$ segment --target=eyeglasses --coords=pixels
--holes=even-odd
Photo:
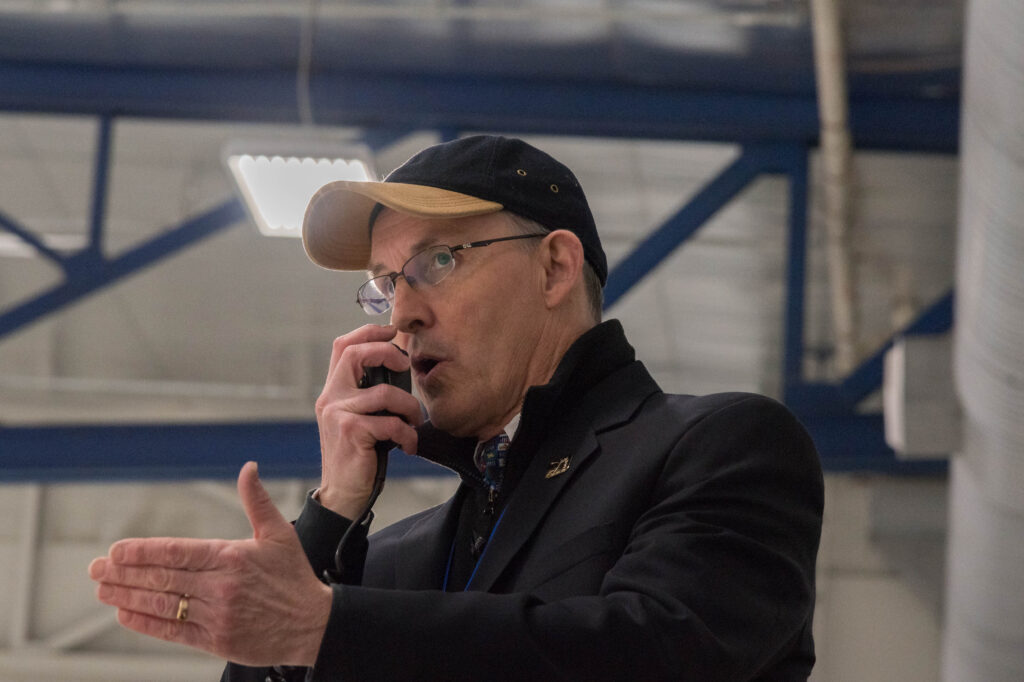
[[[487,246],[495,243],[521,239],[543,237],[547,234],[538,233],[512,236],[472,242],[454,246],[442,245],[431,246],[417,253],[407,260],[399,272],[394,272],[369,279],[357,291],[356,301],[368,315],[376,315],[384,313],[392,308],[395,296],[395,282],[400,277],[404,277],[407,283],[414,288],[421,286],[435,286],[452,272],[455,266],[454,252],[462,250]]]

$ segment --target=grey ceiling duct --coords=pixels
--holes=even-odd
[[[969,7],[962,134],[962,159],[954,372],[965,415],[964,449],[952,464],[950,534],[949,538],[943,676],[949,682],[982,680],[989,682],[1024,680],[1024,226],[1024,4],[1018,0],[974,0]]]

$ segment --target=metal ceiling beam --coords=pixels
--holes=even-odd
[[[89,247],[68,259],[62,259],[68,274],[63,282],[28,300],[0,312],[0,342],[6,336],[36,321],[175,253],[246,218],[245,209],[237,199],[231,199],[168,230],[112,259],[105,258]]]
[[[262,478],[319,478],[321,470],[317,424],[312,421],[271,423],[92,425],[0,428],[0,483],[28,482],[213,479],[233,480],[246,460],[257,460]],[[945,472],[947,463],[933,460],[900,461],[884,443],[882,416],[847,414],[799,415],[818,447],[824,469],[830,472],[869,471],[884,473],[929,474]],[[388,470],[389,477],[452,475],[448,470],[421,459],[393,451]]]
[[[0,427],[0,482],[114,480],[177,480],[191,478],[234,479],[245,461],[259,461],[261,478],[319,478],[321,473],[319,437],[316,422],[258,422],[256,423],[99,425],[19,427]],[[397,453],[391,457],[388,472],[391,477],[446,475],[449,471],[419,458]]]
[[[787,232],[785,298],[783,325],[783,352],[782,365],[784,400],[787,388],[803,380],[806,283],[807,275],[807,244],[809,187],[809,169],[808,150],[801,148],[796,148],[789,151],[784,157],[788,171],[789,206]]]
[[[951,290],[920,312],[906,327],[892,336],[847,376],[839,386],[839,391],[852,407],[882,386],[884,357],[897,339],[903,336],[927,334],[942,334],[951,330],[953,325],[954,294]]]
[[[779,94],[711,92],[603,82],[438,75],[322,72],[310,76],[310,95],[314,120],[321,124],[409,129],[501,130],[521,134],[573,135],[748,142],[815,142],[819,133],[817,105],[813,94]],[[65,114],[298,123],[299,119],[294,72],[278,71],[126,68],[52,64],[0,63],[0,110]],[[850,121],[856,148],[954,152],[958,146],[959,106],[955,99],[892,98],[851,100]]]
[[[872,471],[884,473],[935,474],[945,472],[945,461],[899,461],[885,442],[881,416],[856,414],[854,404],[842,398],[843,385],[806,383],[802,376],[804,293],[806,271],[807,147],[795,144],[764,144],[747,146],[736,160],[722,171],[610,274],[608,306],[656,266],[659,260],[694,235],[705,222],[761,173],[783,173],[789,178],[790,190],[784,365],[785,400],[815,438],[826,471]],[[233,478],[246,458],[259,460],[262,473],[269,477],[318,477],[320,468],[316,422],[282,423],[60,426],[0,428],[0,481],[109,480],[138,479]],[[445,471],[417,458],[395,455],[390,470],[393,476],[436,475]],[[951,297],[925,312],[909,329],[923,332],[950,322]],[[847,394],[863,392],[863,385],[881,381],[880,371],[872,359],[847,379]],[[228,211],[230,202],[217,211]]]
[[[798,219],[801,225],[805,222],[806,208],[806,147],[798,144],[753,144],[744,147],[739,157],[708,182],[681,208],[659,227],[655,229],[631,252],[622,259],[610,272],[605,290],[604,310],[611,308],[627,291],[650,273],[666,258],[691,237],[716,213],[733,199],[762,173],[784,173],[790,176],[791,184],[804,184],[803,190],[791,197],[790,214]],[[798,267],[803,271],[802,259]]]
[[[104,253],[103,242],[112,143],[113,119],[109,114],[99,117],[95,155],[89,225],[89,242],[84,248],[70,255],[60,254],[49,248],[26,227],[0,213],[0,228],[14,234],[64,270],[65,278],[63,282],[20,303],[0,311],[0,340],[26,326],[175,253],[237,222],[246,216],[238,199],[231,199],[212,209],[164,231],[160,235],[130,249],[114,258],[107,258]]]
[[[90,215],[88,251],[96,257],[102,258],[103,248],[103,236],[108,198],[107,186],[110,173],[110,159],[112,143],[112,135],[113,121],[110,115],[99,116],[93,176],[93,186]]]
[[[815,414],[855,411],[859,403],[882,387],[884,356],[897,339],[904,336],[926,334],[941,334],[950,331],[953,325],[954,292],[950,291],[922,310],[907,326],[893,334],[844,379],[837,383],[805,382],[800,374],[787,372],[787,380],[785,386],[785,403],[801,416]]]
[[[762,147],[743,148],[741,155],[703,187],[678,211],[659,227],[653,230],[636,248],[622,259],[609,273],[604,296],[604,309],[608,310],[631,288],[650,273],[666,258],[691,237],[716,213],[763,172],[765,151]]]
[[[0,229],[9,232],[33,248],[39,255],[66,270],[67,266],[67,258],[45,244],[37,235],[10,216],[0,212]]]

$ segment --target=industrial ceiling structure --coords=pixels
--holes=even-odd
[[[15,157],[0,213],[12,249],[27,246],[37,257],[7,264],[0,337],[10,349],[20,340],[40,350],[32,331],[47,319],[246,220],[237,201],[209,160],[192,155],[243,134],[328,134],[367,143],[381,154],[377,165],[386,169],[431,140],[483,130],[557,138],[585,182],[591,174],[597,212],[607,204],[606,237],[617,263],[608,288],[609,312],[649,328],[688,286],[694,269],[671,266],[678,246],[693,236],[762,240],[772,248],[779,297],[739,312],[756,322],[728,333],[763,350],[736,350],[748,375],[725,382],[778,395],[806,419],[832,469],[899,467],[882,440],[878,416],[859,414],[857,405],[881,385],[881,352],[902,323],[919,332],[948,330],[951,314],[949,254],[925,254],[932,274],[914,278],[895,315],[868,298],[855,366],[835,371],[824,309],[813,301],[829,285],[808,277],[808,264],[808,171],[821,130],[809,6],[804,2],[310,2],[9,2],[0,6],[0,109],[34,116],[8,116],[7,151]],[[851,140],[857,150],[951,155],[957,147],[961,2],[851,3],[843,18]],[[238,462],[216,469],[219,439],[245,443],[268,458],[270,471],[307,474],[295,444],[315,442],[309,421],[281,423],[297,416],[294,407],[256,428],[251,411],[238,423],[142,428],[145,417],[125,409],[109,418],[70,417],[77,431],[62,431],[37,403],[3,431],[7,478],[208,474],[225,476]],[[782,181],[790,194],[758,234],[712,235],[729,228],[702,229],[709,218],[727,222],[730,200],[742,196],[757,211],[757,186]],[[309,397],[285,379],[270,381],[258,371],[248,377],[230,376],[199,391]],[[649,309],[633,288],[667,258],[678,288]],[[74,376],[46,378],[60,395],[86,393],[90,379],[117,394],[108,376]],[[672,370],[681,330],[662,323],[665,347],[649,362]],[[655,140],[705,142],[703,162],[672,160],[671,147]],[[202,360],[192,358],[193,371],[146,369],[145,378],[198,384]],[[7,387],[24,394],[47,392],[33,372],[13,371]],[[153,185],[126,168],[145,155],[153,167]],[[667,380],[678,391],[715,387],[679,376]],[[728,377],[730,358],[698,358],[693,366],[719,366]],[[81,445],[77,461],[62,445],[72,434]],[[153,225],[163,200],[179,203]],[[251,255],[233,264],[225,258],[220,269],[252,264]],[[166,385],[125,391],[188,391]],[[190,121],[173,138],[169,121]],[[296,306],[278,291],[277,308]],[[291,244],[289,267],[301,268]],[[174,453],[176,466],[158,472]],[[238,321],[252,331],[259,319]]]
[[[827,472],[944,474],[946,452],[906,460],[885,443],[880,394],[884,354],[896,339],[946,333],[952,327],[965,0],[861,0],[841,3],[789,0],[0,0],[0,481],[26,485],[0,505],[22,520],[18,559],[0,557],[23,581],[5,634],[15,654],[0,652],[0,671],[24,679],[135,679],[158,659],[167,679],[194,679],[211,669],[209,661],[176,661],[168,651],[112,631],[110,614],[98,613],[75,579],[41,569],[50,555],[32,543],[66,541],[84,562],[95,544],[133,533],[183,532],[171,516],[198,533],[245,534],[245,525],[208,525],[232,495],[210,479],[231,479],[243,461],[256,458],[291,512],[321,465],[312,406],[323,380],[332,339],[367,321],[352,299],[360,274],[323,271],[308,263],[298,240],[261,236],[250,222],[224,166],[223,149],[238,142],[357,143],[368,146],[382,175],[427,144],[479,131],[518,135],[550,152],[576,172],[591,202],[611,267],[605,314],[621,320],[639,356],[667,391],[753,390],[787,402],[813,433]],[[450,482],[443,478],[397,482],[412,505],[442,494]],[[392,477],[439,473],[413,457],[392,456]],[[66,580],[76,588],[66,605],[42,588]],[[842,8],[822,44],[821,7]],[[92,657],[32,658],[31,651],[89,651]],[[147,502],[135,482],[169,481]]]

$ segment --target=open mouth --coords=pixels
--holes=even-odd
[[[440,362],[438,359],[425,356],[413,358],[412,363],[413,370],[418,374],[424,376],[428,375]]]

